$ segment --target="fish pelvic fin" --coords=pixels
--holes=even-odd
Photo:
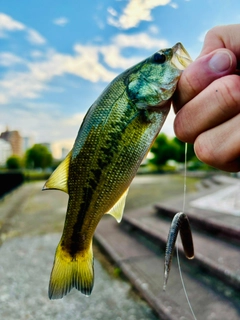
[[[113,216],[117,221],[119,223],[121,222],[124,210],[126,199],[128,193],[129,187],[122,195],[114,205],[106,214],[109,214]]]
[[[56,250],[55,258],[49,284],[49,288],[48,293],[50,299],[60,299],[71,291],[71,289],[75,287],[76,289],[80,291],[87,296],[91,294],[94,282],[94,269],[93,260],[92,243],[90,244],[89,249],[78,253],[73,257],[67,252],[63,249],[60,242]]]
[[[71,161],[72,151],[70,151],[63,162],[60,163],[60,164],[51,175],[44,185],[42,190],[50,190],[50,189],[54,190],[58,190],[68,193],[68,176],[70,161]]]

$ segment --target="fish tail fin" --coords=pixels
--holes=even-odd
[[[74,287],[85,295],[89,296],[92,290],[94,282],[94,270],[93,263],[92,242],[88,249],[76,254],[73,258],[68,252],[63,249],[60,242],[56,250],[55,258],[49,284],[49,289],[48,294],[50,299],[60,299],[68,293]]]

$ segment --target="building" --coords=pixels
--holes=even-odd
[[[10,143],[12,150],[12,154],[20,156],[22,155],[22,148],[23,140],[21,136],[18,131],[14,130],[15,131],[9,131],[7,128],[6,131],[1,133],[0,138]]]
[[[65,159],[68,154],[70,150],[68,148],[62,147],[62,152],[61,159]]]
[[[22,148],[23,153],[24,153],[34,145],[34,141],[33,137],[23,137],[23,150]]]
[[[6,164],[6,160],[12,155],[12,149],[11,144],[3,139],[0,138],[0,164],[1,166]]]

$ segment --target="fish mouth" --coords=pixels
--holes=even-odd
[[[190,56],[187,51],[181,43],[179,42],[172,47],[173,55],[171,61],[171,62],[174,66],[175,67],[180,70],[184,70],[187,66],[189,66],[192,61],[191,57]]]

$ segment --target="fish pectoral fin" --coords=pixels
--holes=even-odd
[[[113,216],[117,221],[119,223],[121,222],[125,205],[126,199],[128,193],[129,187],[122,195],[120,198],[114,205],[106,214],[109,214]]]
[[[93,256],[92,247],[92,242],[89,247],[89,248],[74,255],[74,257],[69,254],[68,252],[63,249],[60,242],[57,248],[54,262],[49,284],[49,289],[48,294],[50,299],[60,299],[68,293],[74,287],[85,295],[89,296],[92,291],[94,280]]]
[[[68,182],[69,164],[71,159],[72,151],[70,151],[67,156],[54,171],[46,182],[42,190],[47,190],[51,189],[64,191],[64,192],[68,193]]]

